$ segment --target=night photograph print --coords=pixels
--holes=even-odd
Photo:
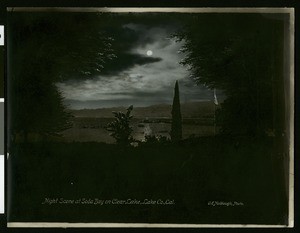
[[[290,152],[292,129],[291,113],[292,107],[291,56],[291,11],[261,13],[249,12],[210,12],[181,10],[171,12],[138,10],[124,11],[95,9],[94,11],[39,9],[9,8],[7,12],[7,57],[8,165],[8,226],[27,226],[42,223],[71,223],[120,224],[125,227],[135,223],[145,226],[170,224],[201,227],[206,224],[269,225],[288,226],[291,218],[290,199]]]

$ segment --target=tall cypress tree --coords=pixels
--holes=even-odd
[[[176,81],[174,91],[174,95],[172,109],[172,117],[171,136],[171,140],[174,142],[176,142],[182,139],[182,120],[180,106],[179,90],[178,81]]]

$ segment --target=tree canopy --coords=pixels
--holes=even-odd
[[[278,106],[283,96],[278,96],[281,90],[283,60],[283,21],[281,17],[273,14],[273,18],[258,14],[196,14],[189,18],[182,30],[175,35],[178,41],[184,41],[181,51],[186,54],[185,58],[180,62],[190,70],[191,77],[199,84],[203,84],[209,88],[217,88],[223,90],[227,97],[222,106],[221,113],[219,114],[219,121],[222,125],[223,132],[237,134],[257,134],[262,133],[269,128],[273,129],[276,128],[274,120],[276,114],[279,114],[276,109],[283,109],[284,106]]]
[[[99,15],[95,15],[80,13],[34,13],[10,12],[8,19],[8,92],[10,124],[10,134],[24,133],[24,136],[30,132],[49,134],[56,134],[69,127],[70,127],[70,114],[66,111],[66,107],[63,103],[63,98],[56,86],[56,82],[69,79],[88,78],[102,71],[104,63],[115,57],[112,46],[113,38],[108,35],[101,27],[104,23],[99,20]]]

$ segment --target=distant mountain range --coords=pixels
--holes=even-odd
[[[189,102],[181,104],[181,112],[183,118],[196,118],[208,116],[212,116],[214,113],[214,105],[213,101],[206,101],[204,102]],[[136,118],[143,118],[147,117],[152,118],[158,117],[163,118],[171,118],[171,112],[172,106],[168,104],[160,104],[158,105],[154,105],[146,107],[133,107],[132,115]],[[71,113],[76,117],[104,118],[109,118],[113,117],[112,111],[119,111],[126,112],[126,107],[113,107],[111,108],[87,109],[75,110],[71,110]]]

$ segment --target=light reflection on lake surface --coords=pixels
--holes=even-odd
[[[64,139],[67,141],[78,141],[85,142],[90,141],[110,143],[114,143],[116,141],[109,134],[109,133],[105,128],[106,125],[114,119],[110,118],[80,118],[75,118],[75,119],[73,128],[64,131]],[[133,138],[140,141],[144,141],[146,135],[164,136],[165,137],[170,138],[171,124],[171,119],[166,118],[164,119],[151,120],[139,119],[134,119],[132,122],[133,133],[132,134]],[[205,136],[214,135],[214,127],[212,119],[190,119],[183,119],[182,129],[183,133],[183,138],[187,138],[193,136]]]

